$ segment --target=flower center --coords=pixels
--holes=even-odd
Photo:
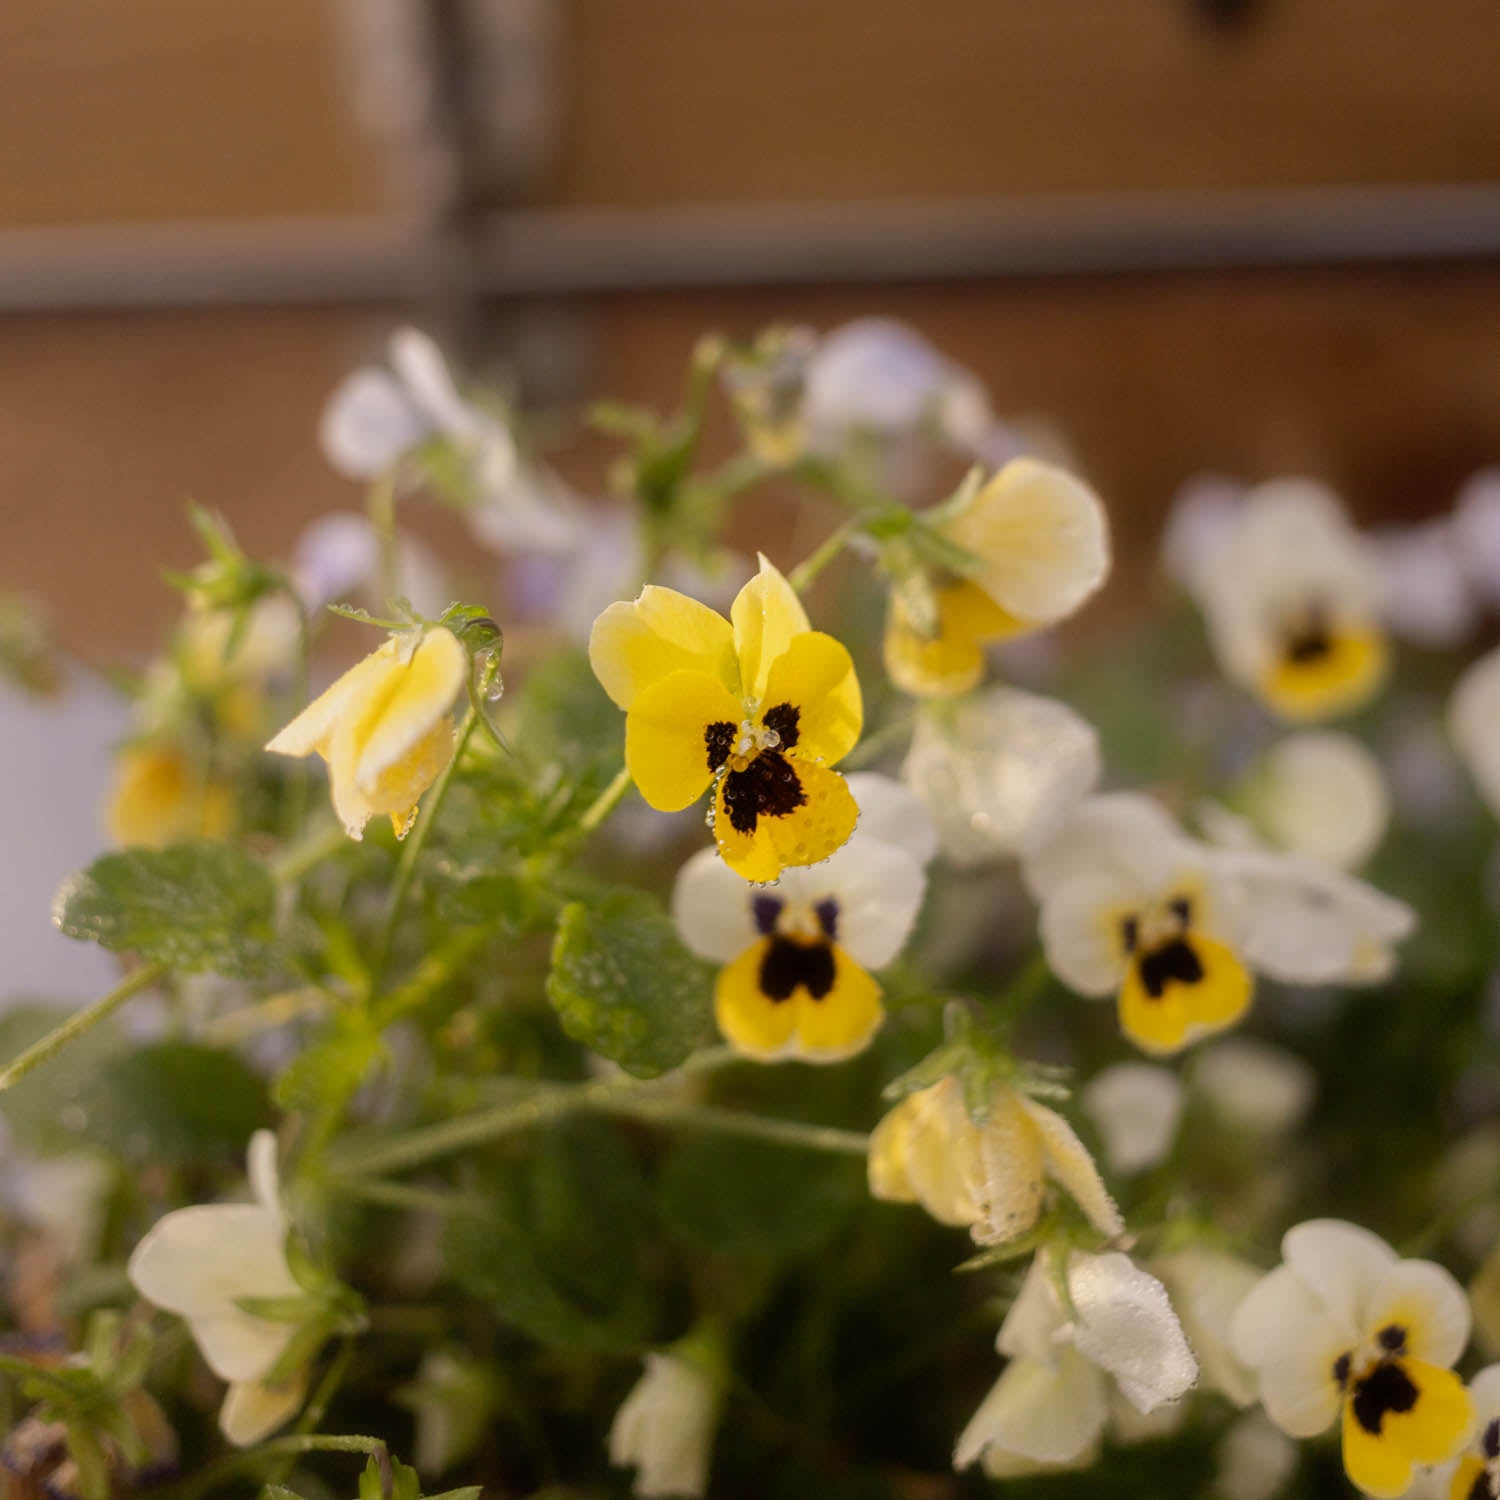
[[[1400,1359],[1406,1353],[1407,1333],[1404,1327],[1393,1323],[1381,1329],[1370,1344],[1357,1351],[1346,1351],[1333,1363],[1332,1374],[1337,1384],[1348,1394],[1354,1418],[1367,1433],[1379,1437],[1386,1414],[1410,1412],[1417,1403],[1419,1392]]]
[[[832,897],[812,902],[790,902],[770,893],[758,893],[753,899],[753,911],[758,932],[771,939],[760,964],[759,989],[768,999],[779,1002],[789,999],[799,986],[814,1000],[824,999],[835,985],[836,969],[832,946],[837,934],[838,904]]]
[[[1121,936],[1126,951],[1135,963],[1143,989],[1152,1000],[1160,999],[1172,983],[1190,986],[1200,983],[1206,977],[1202,960],[1188,937],[1192,922],[1192,901],[1188,896],[1177,896],[1160,906],[1124,918],[1121,924]]]
[[[741,834],[753,835],[761,816],[784,817],[806,803],[806,794],[786,752],[794,749],[799,739],[800,710],[789,702],[775,705],[757,718],[751,711],[737,726],[727,721],[711,723],[705,728],[705,747],[709,768],[724,775],[724,803],[732,827]]]

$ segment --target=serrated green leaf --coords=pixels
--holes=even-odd
[[[679,1141],[668,1155],[657,1186],[663,1218],[678,1235],[695,1248],[713,1252],[793,1254],[811,1250],[827,1239],[865,1199],[865,1176],[862,1162],[814,1155],[759,1141],[689,1136]]]
[[[108,854],[65,881],[54,900],[53,917],[58,928],[71,937],[97,943],[112,951],[133,952],[182,972],[211,972],[238,978],[265,973],[274,963],[273,929],[275,886],[271,874],[259,860],[233,845],[197,840],[159,850],[131,849]]]
[[[593,905],[574,903],[563,909],[553,947],[547,994],[568,1034],[639,1078],[653,1078],[681,1064],[710,1033],[712,968],[684,949],[666,912],[653,897],[631,890],[614,890]]]

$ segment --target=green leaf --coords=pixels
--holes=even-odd
[[[54,901],[53,922],[70,937],[95,942],[112,951],[133,952],[182,972],[212,972],[233,977],[259,975],[272,967],[275,884],[263,863],[233,845],[197,840],[159,850],[133,849],[107,854],[63,883]]]
[[[445,1230],[444,1255],[455,1279],[468,1293],[541,1342],[575,1350],[631,1352],[644,1341],[650,1306],[645,1282],[643,1221],[648,1202],[637,1164],[618,1131],[597,1121],[575,1120],[535,1133],[522,1153],[501,1160],[482,1188],[488,1212],[453,1217]]]
[[[576,902],[563,909],[553,947],[547,992],[568,1034],[639,1078],[653,1078],[681,1064],[710,1032],[712,969],[681,946],[672,923],[658,901],[644,893],[620,889],[591,905]]]
[[[671,1149],[657,1185],[663,1218],[679,1236],[695,1249],[740,1254],[795,1254],[813,1249],[826,1240],[865,1200],[864,1165],[857,1160],[818,1156],[765,1142],[687,1135]]]
[[[264,1081],[236,1053],[186,1041],[165,1041],[113,1057],[100,1068],[81,1104],[84,1139],[132,1164],[170,1167],[209,1161],[241,1159],[252,1132],[271,1123],[272,1113]]]

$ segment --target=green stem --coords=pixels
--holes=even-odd
[[[138,992],[151,986],[167,973],[166,965],[151,963],[143,966],[124,979],[112,990],[91,1005],[78,1012],[20,1054],[0,1072],[0,1092],[6,1090],[105,1019]]]
[[[388,472],[373,480],[367,493],[366,504],[367,515],[376,534],[378,545],[378,586],[382,607],[389,608],[397,595],[398,583],[397,550],[395,524],[395,491],[394,476]]]
[[[846,521],[837,528],[800,564],[787,575],[791,587],[799,594],[803,594],[821,572],[839,556],[863,524],[863,517],[855,516]]]
[[[341,827],[334,822],[318,827],[300,842],[287,848],[271,862],[272,873],[280,883],[289,885],[297,882],[309,871],[345,847],[349,840]]]
[[[393,1474],[388,1446],[378,1438],[354,1435],[294,1434],[268,1440],[252,1448],[230,1454],[204,1467],[197,1474],[164,1492],[174,1500],[196,1500],[197,1496],[210,1493],[227,1477],[269,1458],[296,1457],[304,1454],[323,1452],[359,1454],[374,1459],[381,1470],[383,1495],[390,1497],[392,1490]]]
[[[818,1151],[864,1157],[868,1151],[869,1137],[861,1132],[757,1115],[709,1106],[700,1106],[663,1098],[623,1096],[584,1101],[583,1108],[657,1123],[672,1124]]]
[[[613,779],[581,816],[577,825],[577,832],[581,835],[588,835],[598,828],[616,807],[630,786],[631,780],[629,769],[623,766]]]

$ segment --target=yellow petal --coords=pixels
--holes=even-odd
[[[1342,1430],[1344,1464],[1351,1481],[1367,1494],[1391,1500],[1405,1492],[1417,1463],[1439,1463],[1453,1456],[1466,1440],[1473,1423],[1473,1403],[1459,1378],[1450,1371],[1415,1360],[1393,1361],[1393,1367],[1404,1373],[1415,1391],[1415,1399],[1407,1411],[1388,1410],[1374,1413],[1374,1432],[1360,1418],[1357,1392],[1344,1402]]]
[[[469,672],[469,656],[455,636],[444,628],[426,633],[404,666],[397,657],[390,665],[381,689],[361,708],[354,731],[356,750],[354,772],[361,789],[381,811],[391,810],[379,805],[390,795],[377,796],[375,790],[389,771],[405,765],[419,747],[430,748],[434,731],[448,720],[449,712]]]
[[[1262,681],[1260,691],[1267,705],[1284,719],[1295,722],[1308,722],[1350,713],[1362,706],[1379,688],[1387,673],[1389,654],[1385,636],[1374,628],[1335,630],[1326,653],[1301,662],[1283,658],[1272,667]]]
[[[847,842],[858,821],[858,807],[841,774],[831,769],[804,761],[794,754],[787,759],[802,791],[802,804],[784,816],[759,815],[753,831],[741,831],[733,826],[725,801],[726,792],[734,786],[729,776],[721,778],[715,797],[714,835],[726,864],[747,881],[773,882],[785,868],[819,863]]]
[[[887,1202],[914,1203],[917,1199],[910,1172],[911,1141],[915,1107],[910,1095],[896,1103],[878,1123],[870,1135],[867,1164],[869,1191],[874,1198]]]
[[[862,696],[849,651],[832,636],[811,630],[796,637],[773,665],[768,676],[761,707],[761,717],[786,704],[796,711],[795,737],[784,737],[783,748],[795,748],[798,757],[834,765],[857,743],[862,727]]]
[[[835,974],[833,987],[821,999],[799,991],[793,998],[797,1008],[797,1033],[800,1055],[809,1062],[827,1063],[842,1060],[862,1051],[869,1044],[884,1019],[880,984],[835,943],[832,947]]]
[[[324,754],[338,724],[350,716],[362,713],[372,695],[382,692],[389,671],[396,662],[399,643],[391,637],[379,648],[347,671],[274,737],[265,747],[268,752],[296,757],[317,753]]]
[[[617,706],[629,710],[643,692],[677,671],[694,671],[712,676],[738,697],[739,684],[733,634],[730,623],[706,605],[674,590],[649,584],[633,602],[619,602],[608,607],[595,619],[589,642],[590,663],[600,683]]]
[[[756,1060],[771,1061],[785,1055],[793,1039],[797,1019],[793,1000],[771,1000],[760,989],[761,966],[772,940],[762,939],[721,970],[716,984],[715,1001],[716,1017],[721,1033],[736,1050]]]
[[[220,1427],[226,1438],[237,1447],[250,1447],[262,1441],[292,1418],[302,1406],[308,1388],[308,1373],[305,1369],[285,1384],[273,1386],[262,1382],[236,1382],[229,1385],[220,1411]]]
[[[222,782],[205,780],[175,746],[132,746],[119,753],[113,769],[105,816],[108,836],[117,845],[159,848],[189,837],[221,838],[233,828],[235,809],[231,792]]]
[[[1233,950],[1219,941],[1194,931],[1183,939],[1197,958],[1202,977],[1191,983],[1171,978],[1160,995],[1153,996],[1142,981],[1140,957],[1130,963],[1119,997],[1119,1015],[1123,1030],[1145,1051],[1161,1054],[1175,1051],[1200,1036],[1233,1025],[1247,1010],[1253,990],[1253,978]]]
[[[901,592],[891,593],[884,642],[884,660],[889,674],[898,688],[919,697],[959,694],[976,685],[984,674],[984,643],[1010,638],[1032,627],[1004,611],[975,583],[963,580],[937,587],[933,593],[937,612],[937,632],[929,637],[916,628]]]
[[[1124,1224],[1117,1207],[1103,1182],[1091,1156],[1067,1120],[1054,1111],[1030,1099],[1021,1097],[1020,1104],[1040,1136],[1048,1175],[1072,1197],[1096,1229],[1111,1238],[1124,1232]]]
[[[640,693],[626,715],[625,765],[646,803],[660,811],[676,811],[691,805],[703,792],[714,775],[706,735],[709,726],[724,724],[737,728],[743,716],[741,704],[717,678],[700,671],[683,670],[671,673]]]
[[[744,694],[753,699],[765,700],[767,677],[773,665],[795,637],[810,630],[808,618],[795,592],[782,574],[761,554],[759,571],[741,589],[732,606],[733,637]]]
[[[1478,1482],[1486,1472],[1485,1461],[1475,1454],[1466,1452],[1461,1458],[1451,1478],[1448,1490],[1448,1500],[1471,1500],[1476,1493],[1482,1496],[1489,1494],[1488,1488],[1478,1488]]]

